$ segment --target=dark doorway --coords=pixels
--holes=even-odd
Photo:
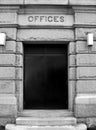
[[[68,85],[67,80],[68,82],[67,61],[67,46],[66,44],[62,44],[62,42],[39,42],[35,42],[31,44],[24,44],[24,109],[68,109]]]

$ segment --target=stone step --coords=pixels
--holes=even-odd
[[[73,126],[72,125],[60,126],[26,126],[20,125],[8,124],[7,126],[6,124],[5,130],[87,130],[87,126],[85,124],[81,124]]]
[[[54,125],[58,126],[71,125],[76,125],[77,121],[76,118],[72,117],[62,117],[48,118],[40,118],[26,117],[18,117],[16,120],[16,124],[19,125],[24,125],[39,126],[56,126]]]

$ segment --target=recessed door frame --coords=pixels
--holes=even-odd
[[[73,75],[75,75],[75,70],[74,72],[75,68],[75,67],[72,68],[71,62],[70,47],[72,43],[73,42],[68,42],[64,41],[64,44],[68,44],[68,110],[63,110],[64,115],[67,116],[73,115],[74,104],[75,92],[75,85],[76,83],[73,77],[73,81],[70,77],[70,75],[73,70]],[[23,87],[24,89],[23,80],[19,90],[20,91],[19,94],[20,92],[18,100],[19,101],[18,108],[18,114],[22,116],[26,115],[25,116],[29,115],[27,116],[31,116],[36,115],[34,116],[39,115],[37,114],[41,111],[42,114],[42,110],[38,111],[40,110],[24,110],[23,105]],[[59,110],[56,111],[52,110],[52,111],[50,110],[49,115],[54,115],[52,114],[54,112],[51,112],[54,111],[55,115],[54,113],[55,116],[57,114],[59,117],[59,113],[62,113],[62,109],[61,111]],[[47,116],[47,114],[45,113],[49,112],[45,110],[43,115]],[[22,45],[24,45],[24,42],[22,42]]]

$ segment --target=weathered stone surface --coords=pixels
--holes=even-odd
[[[77,0],[69,0],[69,4],[72,5],[96,5],[96,1],[94,0],[79,0],[81,1]]]
[[[77,79],[96,79],[96,67],[77,67]]]
[[[74,39],[74,33],[72,29],[54,29],[56,30],[52,29],[19,29],[17,35],[17,40],[20,41],[40,41],[38,40],[47,41],[73,41]]]
[[[22,54],[23,54],[23,43],[21,42],[17,42],[16,45],[16,52]]]
[[[15,74],[16,79],[21,79],[22,81],[23,77],[23,68],[16,68],[16,72],[15,70],[16,76]]]
[[[15,85],[16,91],[16,96],[18,104],[18,110],[21,111],[23,110],[23,79],[21,80],[16,80],[15,83],[16,87]]]
[[[54,0],[56,1],[48,0],[44,1],[46,0],[37,0],[39,1],[33,0],[25,0],[24,4],[50,4],[54,5],[52,4],[57,5],[59,4],[60,6],[60,4],[65,5],[69,4],[68,3],[68,0]]]
[[[0,116],[3,117],[15,117],[17,114],[17,105],[5,104],[0,104]]]
[[[70,80],[68,84],[70,85],[68,85],[69,93],[69,110],[73,111],[74,107],[73,109],[74,105],[74,100],[76,93],[76,81],[74,81]]]
[[[96,96],[94,95],[82,95],[78,96],[77,94],[77,97],[75,99],[75,105],[76,103],[75,108],[75,116],[78,117],[89,117],[96,116],[96,108],[95,110],[96,104]]]
[[[37,15],[36,12],[37,11],[32,10],[35,12],[34,14],[22,14],[18,15],[18,24],[22,27],[28,27],[26,28],[30,27],[32,28],[34,26],[40,27],[44,26],[45,27],[50,27],[48,26],[53,27],[57,27],[55,26],[60,27],[64,26],[62,27],[66,27],[70,26],[69,27],[73,26],[74,20],[73,15],[69,14],[65,15],[67,14],[61,14],[63,13],[59,14],[59,15],[54,12],[49,13],[51,12],[44,13],[42,14],[38,13],[40,10],[38,10]],[[62,17],[65,19],[61,22],[60,18]],[[43,8],[43,12],[46,12],[45,8],[44,10]],[[43,15],[43,19],[41,20],[40,20],[42,17]],[[50,20],[50,15],[51,17],[51,23]],[[34,19],[37,18],[36,20]],[[60,3],[60,0],[59,1]]]
[[[30,126],[28,125],[33,126],[57,126],[72,125],[76,125],[76,118],[70,117],[68,117],[64,118],[66,117],[55,118],[57,117],[53,118],[40,118],[26,117],[18,117],[16,120],[16,124],[19,125],[25,125]]]
[[[23,3],[24,0],[0,0],[0,4],[3,5],[15,5],[16,3],[16,5],[20,4],[24,4]]]
[[[95,13],[91,13],[87,12],[89,13],[75,13],[75,24],[79,24],[88,25],[96,25],[96,17]],[[90,10],[90,12],[91,12],[91,11]],[[82,19],[82,20],[81,21],[81,19]]]
[[[20,81],[17,80],[15,84],[16,86],[16,93],[19,94],[23,94],[23,84],[22,80]]]
[[[0,126],[4,126],[10,123],[13,123],[11,124],[15,123],[15,118],[13,117],[14,118],[9,117],[11,118],[5,117],[6,118],[0,117]],[[1,130],[1,129],[0,128],[0,130]]]
[[[86,123],[88,127],[96,126],[96,118],[95,117],[91,117],[86,119]]]
[[[16,42],[14,41],[6,41],[6,42],[5,46],[0,46],[0,53],[8,53],[6,54],[10,53],[8,54],[12,53],[16,53]]]
[[[76,40],[87,40],[87,33],[91,33],[90,32],[94,34],[94,40],[96,40],[96,28],[76,28],[75,34],[76,38]]]
[[[15,66],[15,54],[0,54],[0,66]]]
[[[2,32],[6,33],[7,37],[7,40],[16,40],[16,35],[17,29],[15,28],[0,28],[0,32]]]
[[[0,79],[15,79],[15,67],[0,67]]]
[[[3,82],[1,79],[0,84],[0,94],[15,94],[15,81],[8,81],[4,80]]]
[[[1,118],[3,116],[7,116],[5,117],[10,116],[16,116],[17,110],[17,102],[16,97],[12,96],[9,96],[9,94],[5,95],[1,95],[3,96],[0,95],[0,114]]]
[[[69,59],[68,64],[70,66],[75,66],[76,64],[75,59],[76,61],[75,57],[77,56],[73,55],[69,55],[68,61]]]
[[[90,93],[88,94],[94,93],[95,95],[96,91],[96,81],[94,80],[78,80],[77,83],[76,89],[77,93],[85,94]]]
[[[25,95],[21,94],[16,94],[17,101],[18,105],[17,108],[18,106],[18,111],[21,112],[24,110],[23,107],[23,99],[24,101],[23,96]],[[22,89],[22,91],[23,91],[23,90]]]
[[[84,94],[86,95],[82,94],[78,94],[75,99],[75,103],[78,104],[82,105],[81,104],[83,105],[84,103],[84,105],[87,104],[85,105],[89,104],[87,105],[96,104],[96,95],[92,94],[88,95],[90,94]]]
[[[21,113],[19,113],[19,118],[21,115],[21,118],[23,114],[23,117],[28,117],[41,118],[46,118],[44,117],[49,118],[60,118],[61,116],[61,119],[63,114],[63,117],[72,117],[73,116],[73,112],[72,111],[64,110],[45,110],[47,111],[41,110],[32,110],[30,113],[29,110],[24,110],[26,111],[21,111]]]
[[[20,66],[23,67],[23,55],[16,55],[16,66]]]
[[[79,66],[96,66],[96,54],[77,54],[76,57],[76,65]]]
[[[74,67],[70,67],[68,71],[68,76],[69,80],[75,80],[76,78],[76,68]]]
[[[88,46],[86,41],[77,41],[76,44],[76,53],[96,53],[96,43],[95,40],[93,46],[89,47]]]
[[[2,104],[5,105],[9,104],[8,105],[10,104],[11,105],[16,105],[17,103],[16,97],[12,96],[10,96],[7,94],[3,96],[3,93],[2,96],[0,94],[0,105]]]
[[[76,43],[74,42],[70,42],[68,48],[69,46],[68,50],[68,54],[75,54],[76,52]]]
[[[23,66],[23,56],[22,55],[8,54],[0,54],[0,65],[1,67],[6,66]]]
[[[17,14],[15,13],[7,13],[9,12],[6,13],[2,12],[4,13],[0,13],[0,27],[3,23],[3,25],[8,24],[8,25],[11,24],[17,24]]]
[[[85,124],[81,124],[74,126],[70,125],[68,126],[64,125],[66,126],[48,126],[44,127],[44,126],[39,127],[31,126],[23,126],[17,125],[9,124],[7,125],[6,126],[6,130],[15,130],[13,129],[18,130],[22,130],[20,129],[25,130],[87,130],[87,126]]]
[[[92,117],[96,116],[96,103],[95,105],[93,104],[88,104],[90,105],[86,104],[88,105],[84,104],[86,105],[82,104],[84,105],[80,104],[76,104],[78,105],[75,105],[75,116],[78,117],[82,117],[80,118],[84,117],[84,118],[88,117]]]

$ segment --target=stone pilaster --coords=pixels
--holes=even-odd
[[[96,92],[95,88],[96,80],[96,59],[95,61],[96,53],[95,41],[96,39],[96,19],[96,9],[91,7],[80,7],[76,6],[78,7],[73,7],[75,15],[75,24],[74,22],[75,31],[76,49],[76,81],[76,89],[75,106],[75,116],[80,118],[82,117],[86,118],[87,117],[92,117],[92,116],[96,117],[96,109],[95,111],[96,103],[96,95],[95,97]],[[94,45],[92,46],[88,46],[87,43],[87,33],[88,33],[91,32],[94,34]]]

